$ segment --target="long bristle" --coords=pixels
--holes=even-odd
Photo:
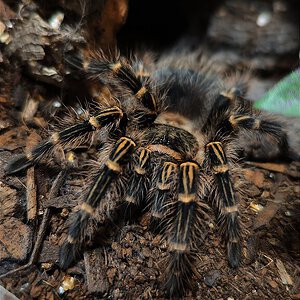
[[[77,257],[85,238],[85,233],[88,227],[89,220],[87,215],[84,211],[79,211],[76,215],[74,220],[71,225],[69,229],[69,233],[68,238],[63,245],[60,250],[59,260],[59,264],[62,269],[68,268],[74,261]]]
[[[193,255],[188,252],[184,252],[172,251],[169,255],[168,263],[166,267],[166,281],[165,288],[169,297],[176,298],[181,298],[185,293],[187,289],[191,289],[193,287],[192,282],[193,282],[192,278],[195,272],[193,265],[195,259]]]
[[[6,174],[10,175],[18,172],[28,168],[33,165],[33,162],[26,157],[24,154],[17,156],[16,158],[9,162],[5,169]]]
[[[227,244],[227,252],[229,264],[232,268],[236,268],[240,265],[241,257],[241,243],[240,241],[234,242],[230,242],[230,240]]]

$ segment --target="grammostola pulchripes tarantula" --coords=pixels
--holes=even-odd
[[[73,148],[90,141],[96,134],[102,145],[99,154],[99,162],[85,198],[70,227],[68,237],[61,249],[60,258],[60,266],[65,269],[73,262],[87,239],[87,228],[97,219],[96,210],[113,186],[120,186],[115,197],[124,201],[131,207],[141,207],[150,211],[152,229],[161,231],[168,242],[169,251],[165,273],[165,283],[168,294],[172,296],[181,295],[191,287],[191,277],[197,273],[195,262],[203,233],[208,218],[207,211],[210,205],[216,213],[219,231],[227,247],[227,255],[230,266],[234,268],[239,266],[241,259],[241,231],[239,221],[239,211],[231,176],[235,169],[237,158],[236,142],[240,132],[246,131],[269,135],[279,143],[282,149],[287,148],[286,135],[280,123],[273,119],[253,111],[249,102],[243,98],[243,90],[239,85],[228,87],[206,68],[197,71],[174,64],[164,64],[153,72],[146,72],[140,61],[124,59],[117,54],[107,57],[100,52],[87,60],[77,58],[70,61],[76,67],[80,66],[81,72],[91,81],[107,85],[115,96],[99,104],[98,108],[86,114],[86,119],[54,133],[30,152],[14,159],[6,168],[8,174],[15,173],[35,164],[49,156],[56,147]]]

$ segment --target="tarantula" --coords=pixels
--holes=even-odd
[[[70,227],[68,236],[60,251],[60,266],[65,269],[75,260],[87,237],[87,229],[92,221],[96,219],[96,210],[113,186],[118,186],[121,181],[126,183],[118,191],[116,198],[120,198],[130,206],[147,208],[151,215],[151,227],[162,232],[168,242],[169,252],[165,274],[166,289],[169,295],[182,295],[187,289],[191,289],[191,278],[197,271],[195,265],[203,230],[206,225],[208,207],[212,207],[215,212],[220,233],[226,245],[229,264],[234,268],[239,266],[241,259],[241,230],[239,222],[239,211],[231,177],[237,160],[236,141],[241,131],[251,131],[272,136],[284,149],[287,145],[285,132],[279,122],[261,115],[251,109],[250,103],[242,97],[243,89],[236,86],[225,87],[212,72],[197,71],[172,65],[165,65],[150,74],[141,70],[141,63],[115,55],[107,57],[100,53],[86,61],[77,58],[75,63],[91,81],[104,83],[118,96],[107,103],[103,102],[95,113],[89,114],[85,120],[62,130],[54,132],[48,139],[41,142],[29,153],[19,156],[8,164],[6,170],[8,174],[15,173],[38,163],[50,155],[56,147],[76,147],[84,142],[91,140],[91,134],[96,132],[104,146],[100,149],[100,166],[97,170],[85,198]]]

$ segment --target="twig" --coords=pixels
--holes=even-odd
[[[49,207],[50,208],[46,208],[44,212],[42,221],[38,232],[36,242],[35,244],[29,260],[28,263],[20,267],[10,271],[4,274],[0,275],[0,279],[5,277],[16,273],[29,268],[37,261],[40,252],[40,248],[43,242],[45,234],[51,215],[51,208]],[[64,169],[59,173],[57,177],[53,183],[48,196],[49,200],[57,195],[60,188],[64,182],[67,174],[67,169]]]

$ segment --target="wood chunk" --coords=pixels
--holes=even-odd
[[[39,101],[36,100],[32,98],[29,98],[26,102],[22,112],[22,114],[21,118],[26,122],[32,121],[32,120],[36,113],[38,109]]]
[[[34,131],[32,131],[28,137],[26,141],[26,148],[25,148],[27,152],[28,152],[32,151],[35,146],[42,140],[40,136],[41,135],[39,135]]]
[[[50,198],[46,200],[43,204],[44,209],[45,208],[49,207],[60,208],[71,208],[75,207],[78,203],[76,196],[71,194],[66,194],[68,195],[59,196],[54,198]]]
[[[259,241],[257,237],[255,236],[249,236],[246,243],[246,248],[244,252],[245,260],[245,264],[248,265],[252,263],[257,259],[259,247]]]
[[[33,220],[36,218],[37,214],[37,189],[35,181],[35,174],[34,167],[30,167],[27,171],[27,185],[26,183],[27,191],[27,219],[29,220]]]
[[[43,247],[39,256],[39,261],[40,263],[47,262],[55,262],[59,260],[59,252],[60,248],[59,245],[55,245],[49,242],[49,241],[44,241],[43,246]]]
[[[275,199],[276,202],[272,202],[268,203],[266,207],[258,214],[253,223],[253,228],[256,229],[268,224],[270,222],[286,199],[286,193],[280,192],[279,192],[274,195]]]
[[[255,219],[253,223],[253,228],[256,229],[268,224],[277,212],[281,205],[277,203],[273,203],[271,202],[261,211],[259,213]]]
[[[299,162],[293,162],[290,164],[269,163],[252,162],[246,162],[249,164],[256,167],[275,172],[286,174],[290,176],[295,178],[299,178],[300,176],[300,166]]]
[[[10,150],[14,150],[21,147],[25,146],[27,135],[26,126],[21,126],[23,127],[14,128],[8,131],[1,135],[0,136],[0,147],[1,149]]]
[[[0,220],[4,218],[5,217],[9,217],[13,216],[18,203],[17,192],[16,190],[11,188],[0,181],[0,208],[1,206],[0,213]]]
[[[65,52],[72,50],[75,45],[77,46],[84,43],[84,39],[79,32],[68,26],[66,26],[57,30],[51,27],[51,25],[33,10],[36,8],[34,2],[29,5],[24,6],[22,13],[22,18],[17,19],[10,33],[11,41],[5,49],[8,56],[16,56],[24,64],[28,66],[28,72],[37,79],[44,82],[55,85],[60,85],[63,80],[60,70],[61,65]],[[51,64],[44,65],[43,61],[45,58],[47,54],[47,62],[51,61]]]
[[[0,19],[5,20],[15,18],[16,16],[15,12],[12,11],[10,7],[1,0],[0,1]]]
[[[39,261],[40,263],[45,262],[53,262],[58,261],[59,257],[59,247],[58,245],[54,245],[48,241],[44,241],[42,250],[41,251]]]
[[[94,293],[94,292],[103,294],[104,293],[108,290],[109,286],[108,280],[106,276],[106,272],[105,272],[103,267],[105,263],[103,252],[104,251],[98,248],[90,251],[86,251],[84,254],[84,259],[86,271],[87,280],[87,284],[89,293]]]
[[[28,253],[31,247],[32,233],[30,228],[18,219],[14,218],[10,218],[2,223],[0,226],[0,241],[1,245],[0,250],[0,260],[5,259],[21,260],[25,260]]]
[[[289,274],[287,272],[284,265],[280,259],[276,259],[276,265],[283,284],[288,285],[293,285],[293,281]]]
[[[253,182],[253,184],[259,188],[263,188],[265,185],[265,180],[264,175],[261,171],[257,170],[244,169],[243,172],[245,176],[245,178],[249,181]]]

